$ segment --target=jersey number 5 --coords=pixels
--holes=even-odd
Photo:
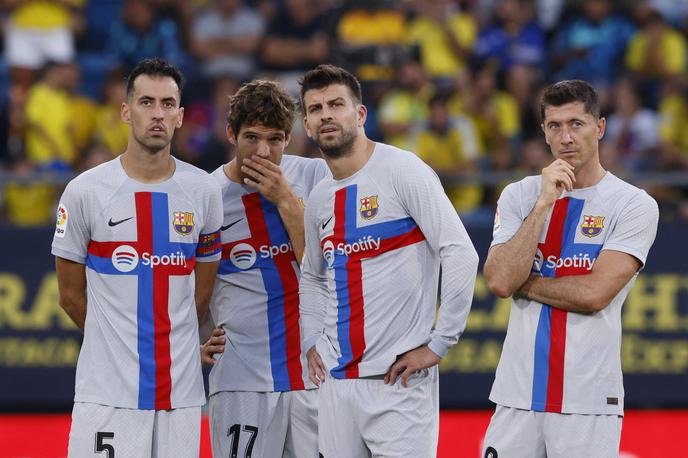
[[[238,424],[234,424],[228,429],[227,436],[231,438],[231,448],[229,458],[238,458],[239,439],[242,425]],[[243,425],[243,431],[250,434],[245,451],[244,458],[251,458],[253,449],[258,433],[258,427],[249,425]]]
[[[104,440],[114,438],[114,432],[97,432],[95,440],[95,453],[100,453],[105,452],[107,458],[115,458],[115,452],[114,447],[110,444],[105,444]]]

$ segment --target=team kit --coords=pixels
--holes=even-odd
[[[144,60],[131,72],[121,118],[131,126],[127,152],[78,176],[68,184],[59,203],[52,252],[55,256],[61,305],[85,334],[77,366],[69,457],[198,457],[202,407],[208,402],[212,456],[238,458],[435,457],[439,427],[439,361],[463,334],[470,309],[478,266],[476,250],[434,171],[412,152],[367,139],[364,127],[367,113],[356,77],[342,68],[323,64],[303,75],[300,98],[305,130],[322,151],[322,158],[303,158],[286,154],[297,105],[278,83],[256,79],[228,97],[227,137],[236,155],[211,175],[170,155],[171,136],[183,121],[181,74],[161,58]],[[508,329],[490,398],[497,405],[479,455],[483,457],[618,457],[624,398],[620,358],[621,307],[646,259],[657,232],[657,203],[646,193],[601,168],[598,148],[605,126],[593,87],[582,81],[565,81],[549,86],[542,99],[542,129],[554,161],[539,174],[506,186],[497,202],[492,243],[484,267],[486,282],[495,295],[512,298]],[[210,365],[208,399],[203,386],[202,365]]]

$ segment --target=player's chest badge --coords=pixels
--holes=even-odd
[[[178,234],[183,235],[187,235],[192,233],[194,228],[193,213],[188,212],[174,211],[173,214],[173,225],[174,229]]]
[[[599,235],[604,227],[604,216],[600,216],[584,215],[582,224],[581,225],[581,232],[583,235],[591,238]]]
[[[365,219],[371,219],[377,215],[378,211],[378,196],[376,195],[360,198],[361,207],[360,205],[360,215]]]

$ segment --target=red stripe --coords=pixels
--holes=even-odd
[[[551,313],[550,326],[549,370],[548,375],[547,398],[545,408],[546,412],[561,412],[563,396],[564,372],[567,312],[552,307]],[[545,242],[540,246],[544,263],[550,254],[560,258],[563,241],[564,227],[568,210],[569,198],[558,199],[554,206]]]
[[[155,337],[154,351],[156,364],[156,395],[155,406],[156,410],[171,410],[171,389],[172,385],[171,374],[170,336],[171,326],[168,309],[169,289],[169,275],[161,269],[155,269],[153,275],[154,288],[153,289],[153,297]]]
[[[301,342],[299,320],[299,284],[297,276],[292,263],[296,261],[295,257],[291,251],[283,254],[279,253],[274,259],[281,280],[284,293],[284,309],[285,333],[287,360],[287,369],[292,390],[304,389],[302,369],[300,357],[301,355]]]
[[[349,323],[350,342],[352,354],[352,360],[347,364],[346,373],[346,378],[354,378],[358,377],[359,371],[359,365],[366,347],[364,331],[364,306],[362,282],[362,275],[361,260],[350,257],[347,263],[347,272],[350,314]]]
[[[294,253],[290,251],[286,253],[280,253],[273,257],[282,285],[283,293],[286,354],[286,364],[292,390],[304,389],[301,361],[301,343],[299,321],[299,300],[298,279],[292,263],[296,261]],[[246,212],[246,216],[252,237],[247,243],[252,243],[254,247],[272,244],[269,238],[269,232],[258,192],[242,196]],[[223,258],[226,250],[223,246]],[[230,246],[226,255],[232,250]]]

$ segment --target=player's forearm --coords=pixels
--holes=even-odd
[[[516,290],[527,280],[531,270],[540,234],[546,220],[550,207],[538,202],[514,236],[507,242],[490,249],[484,268],[484,274],[490,290],[499,297],[505,298],[513,295]]]
[[[288,233],[297,262],[301,264],[304,253],[305,246],[304,225],[304,207],[292,192],[288,197],[279,202],[277,206],[282,220]]]
[[[199,322],[203,321],[207,315],[218,268],[219,266],[219,261],[213,262],[197,262],[194,269],[195,275],[195,297],[196,309]]]
[[[590,274],[555,278],[547,278],[531,275],[514,296],[522,297],[554,307],[565,311],[577,313],[590,314],[603,310],[610,302],[604,295],[600,294],[596,284],[600,281]]]
[[[317,340],[321,334],[324,327],[325,308],[328,298],[326,283],[327,279],[315,276],[306,270],[302,272],[299,287],[299,293],[300,305],[299,307],[302,339],[305,345],[304,348],[310,348]]]
[[[82,332],[84,331],[87,308],[86,294],[85,291],[83,295],[77,295],[66,297],[61,294],[59,300],[59,304],[71,319]]]
[[[479,259],[469,238],[458,245],[452,245],[441,251],[442,264],[441,301],[436,325],[431,334],[431,340],[428,347],[439,356],[443,357],[452,345],[456,344],[465,327],[472,302]]]

